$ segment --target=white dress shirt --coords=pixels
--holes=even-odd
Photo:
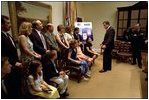
[[[36,30],[41,40],[45,50],[47,50],[46,42],[44,37],[41,33],[41,31]]]

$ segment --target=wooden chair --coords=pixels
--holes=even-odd
[[[79,84],[80,82],[82,77],[81,68],[80,68],[78,64],[78,66],[76,65],[77,66],[66,64],[65,69],[69,70],[70,74],[69,72],[69,78],[72,79],[76,79]]]
[[[131,46],[130,42],[121,42],[119,49],[117,53],[117,60],[124,62],[128,62],[131,63],[132,61],[132,57]]]
[[[112,58],[116,59],[117,57],[117,53],[119,49],[121,42],[120,40],[116,40],[114,43],[114,49],[112,51]]]

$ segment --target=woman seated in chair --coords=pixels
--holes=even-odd
[[[67,94],[67,90],[68,82],[69,78],[68,77],[64,71],[61,71],[59,72],[55,63],[55,62],[57,58],[57,52],[56,50],[52,50],[43,57],[43,68],[44,78],[46,82],[52,81],[58,84],[58,88],[60,95],[62,98],[70,95],[69,94],[68,92]]]
[[[67,65],[77,66],[81,68],[81,71],[83,75],[83,77],[85,80],[89,80],[87,78],[91,77],[90,76],[88,73],[89,69],[88,63],[85,61],[79,60],[77,57],[77,40],[73,40],[70,42],[70,46],[68,54],[68,60]]]
[[[77,40],[77,57],[80,61],[84,61],[88,62],[88,65],[91,66],[92,62],[93,64],[94,59],[90,57],[85,55],[82,51],[80,44],[79,40],[78,42]]]
[[[90,38],[87,38],[86,43],[84,46],[84,51],[85,55],[89,56],[89,57],[93,58],[94,61],[97,57],[98,55],[98,53],[93,50],[92,47],[92,42]]]
[[[29,70],[30,74],[28,77],[27,84],[28,82],[28,88],[31,95],[36,96],[43,98],[48,98],[46,99],[55,98],[59,98],[59,94],[56,88],[47,84],[43,79],[42,66],[42,64],[38,61],[34,60],[36,61],[32,61],[30,64]]]

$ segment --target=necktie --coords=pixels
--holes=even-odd
[[[14,47],[16,47],[13,40],[12,39],[12,38],[9,33],[7,33],[7,37],[11,40],[11,44],[12,43]]]
[[[47,50],[46,42],[45,39],[41,33],[40,32],[40,37],[41,39],[45,50]]]
[[[56,73],[58,73],[58,71],[56,67],[56,64],[53,62],[51,62],[55,65],[54,66]]]

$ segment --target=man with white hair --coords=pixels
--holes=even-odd
[[[47,32],[45,33],[45,37],[50,48],[51,49],[59,51],[59,49],[55,36],[53,32],[54,30],[53,24],[49,23],[46,25],[46,28]]]

